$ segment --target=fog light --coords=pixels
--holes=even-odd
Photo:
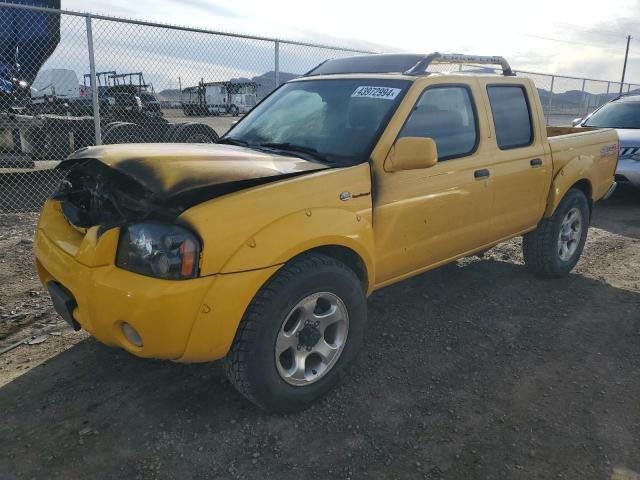
[[[141,338],[138,332],[128,323],[124,322],[122,325],[122,329],[123,333],[129,342],[138,347],[142,347],[143,343]]]

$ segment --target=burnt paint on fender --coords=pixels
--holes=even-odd
[[[167,199],[197,189],[236,182],[250,181],[261,178],[286,176],[326,169],[327,165],[311,162],[294,156],[280,155],[229,145],[205,144],[130,144],[87,148],[74,154],[69,160],[74,160],[94,158],[135,180],[160,198]]]

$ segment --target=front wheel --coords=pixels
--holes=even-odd
[[[523,255],[526,266],[535,273],[543,276],[555,278],[567,275],[577,264],[585,244],[589,227],[590,213],[589,205],[585,194],[577,189],[570,189],[563,198],[553,214],[549,217],[543,219],[535,230],[523,236]]]
[[[354,360],[362,340],[366,316],[366,299],[361,282],[352,270],[344,264],[330,257],[309,252],[294,259],[282,267],[256,295],[246,312],[237,331],[235,340],[226,359],[226,372],[229,379],[242,394],[255,404],[269,411],[291,412],[303,409],[329,391],[340,380],[349,364]]]

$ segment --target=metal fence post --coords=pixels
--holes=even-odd
[[[551,110],[553,102],[553,92],[555,76],[552,75],[551,78],[550,92],[548,104],[547,109],[546,121],[546,125],[549,125],[551,113]]]
[[[587,115],[585,114],[588,113],[588,100],[585,95],[585,91],[586,79],[582,79],[582,90],[581,88],[582,95],[582,100],[584,111],[584,113],[580,113],[581,116]]]
[[[86,27],[89,59],[90,71],[90,84],[92,95],[94,120],[95,136],[95,145],[101,145],[102,143],[101,135],[100,112],[99,94],[96,77],[96,73],[92,29],[92,20],[90,14],[86,18]]]
[[[280,72],[279,61],[279,47],[280,43],[277,39],[274,43],[275,45],[275,55],[274,62],[275,64],[274,69],[275,83],[275,87],[276,89],[279,85],[280,81],[279,76]]]

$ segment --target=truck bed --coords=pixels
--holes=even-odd
[[[589,127],[575,127],[553,126],[546,126],[547,134],[548,138],[567,135],[577,133],[582,133],[587,131],[598,130],[597,128]]]
[[[589,176],[591,183],[593,201],[598,200],[604,196],[613,183],[617,161],[619,146],[618,135],[616,129],[607,129],[576,127],[547,127],[547,135],[553,161],[553,179],[572,160],[577,159],[584,168],[590,169]]]

